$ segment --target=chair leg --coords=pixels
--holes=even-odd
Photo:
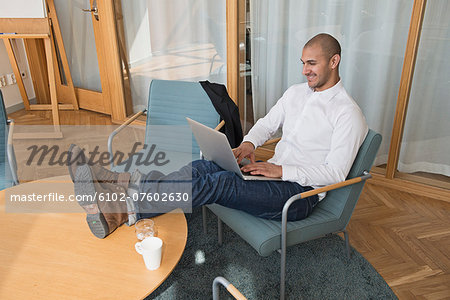
[[[286,260],[287,238],[287,219],[286,214],[288,213],[283,212],[282,224],[281,231],[282,231],[281,238],[281,247],[280,278],[280,299],[283,300],[285,299],[286,285],[285,287],[286,281]]]
[[[281,250],[281,259],[280,278],[280,299],[283,300],[285,299],[285,287],[286,263],[286,248],[284,245]]]
[[[350,259],[351,258],[351,254],[349,240],[349,235],[347,231],[348,230],[344,230],[343,232],[344,234],[346,246],[347,257]]]
[[[207,210],[206,206],[202,206],[202,213],[203,229],[204,235],[208,234],[207,233]]]
[[[222,226],[223,228],[223,223],[219,217],[217,217],[218,221],[218,244],[221,246],[223,242],[223,231]]]

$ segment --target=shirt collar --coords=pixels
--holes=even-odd
[[[313,89],[310,89],[312,93],[316,94],[318,96],[322,99],[325,100],[331,100],[343,87],[342,80],[339,80],[335,85],[323,91],[314,92]]]

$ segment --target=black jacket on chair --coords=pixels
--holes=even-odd
[[[209,97],[214,107],[220,116],[221,120],[225,120],[225,125],[219,130],[226,135],[232,149],[233,148],[238,147],[241,143],[243,139],[243,134],[241,125],[240,121],[240,117],[238,108],[232,99],[230,98],[224,85],[215,83],[212,83],[208,81],[200,81],[201,86],[205,91]]]

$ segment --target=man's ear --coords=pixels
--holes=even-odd
[[[339,66],[340,59],[340,55],[338,54],[336,54],[332,56],[330,60],[330,67],[333,69],[337,68],[338,64]]]

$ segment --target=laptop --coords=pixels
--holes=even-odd
[[[205,159],[215,162],[218,165],[225,170],[234,172],[240,177],[245,180],[258,180],[281,181],[281,178],[272,178],[259,175],[248,175],[242,173],[225,134],[210,128],[198,122],[186,117],[196,140]]]

